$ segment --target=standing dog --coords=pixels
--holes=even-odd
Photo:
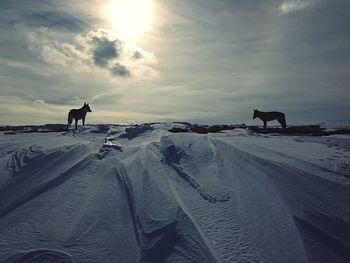
[[[287,124],[286,126],[285,114],[281,112],[262,112],[255,109],[254,111],[253,118],[254,119],[258,117],[259,118],[264,122],[264,127],[265,129],[267,125],[267,121],[277,120],[281,125],[283,129],[286,129]]]
[[[73,118],[75,121],[75,129],[77,129],[77,124],[79,119],[82,119],[83,127],[85,124],[85,120],[87,112],[92,112],[92,111],[89,106],[89,104],[85,103],[84,104],[80,109],[71,109],[68,114],[68,122],[67,129],[72,124]]]

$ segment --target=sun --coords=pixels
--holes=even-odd
[[[113,29],[127,36],[132,37],[138,37],[150,30],[151,25],[152,21],[152,0],[111,0],[105,8],[105,15],[108,21],[110,22]]]

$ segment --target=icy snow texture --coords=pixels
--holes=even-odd
[[[350,136],[333,136],[317,137],[257,135],[249,131],[238,129],[223,133],[203,135],[190,133],[171,134],[167,131],[175,124],[154,124],[132,126],[102,125],[88,126],[76,132],[41,134],[40,133],[0,135],[0,262],[293,262],[350,262]]]

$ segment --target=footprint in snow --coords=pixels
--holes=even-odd
[[[88,175],[92,175],[96,174],[97,170],[97,168],[96,161],[92,161],[88,166],[87,169],[87,173]]]

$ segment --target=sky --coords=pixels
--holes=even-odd
[[[126,124],[165,121],[188,121],[193,123],[210,124],[237,123],[260,124],[258,120],[252,120],[253,109],[285,112],[288,124],[349,120],[350,104],[350,1],[344,0],[105,0],[0,0],[0,125],[11,125],[57,123],[66,123],[68,110],[81,107],[87,101],[93,112],[88,114],[86,123],[105,123]]]

